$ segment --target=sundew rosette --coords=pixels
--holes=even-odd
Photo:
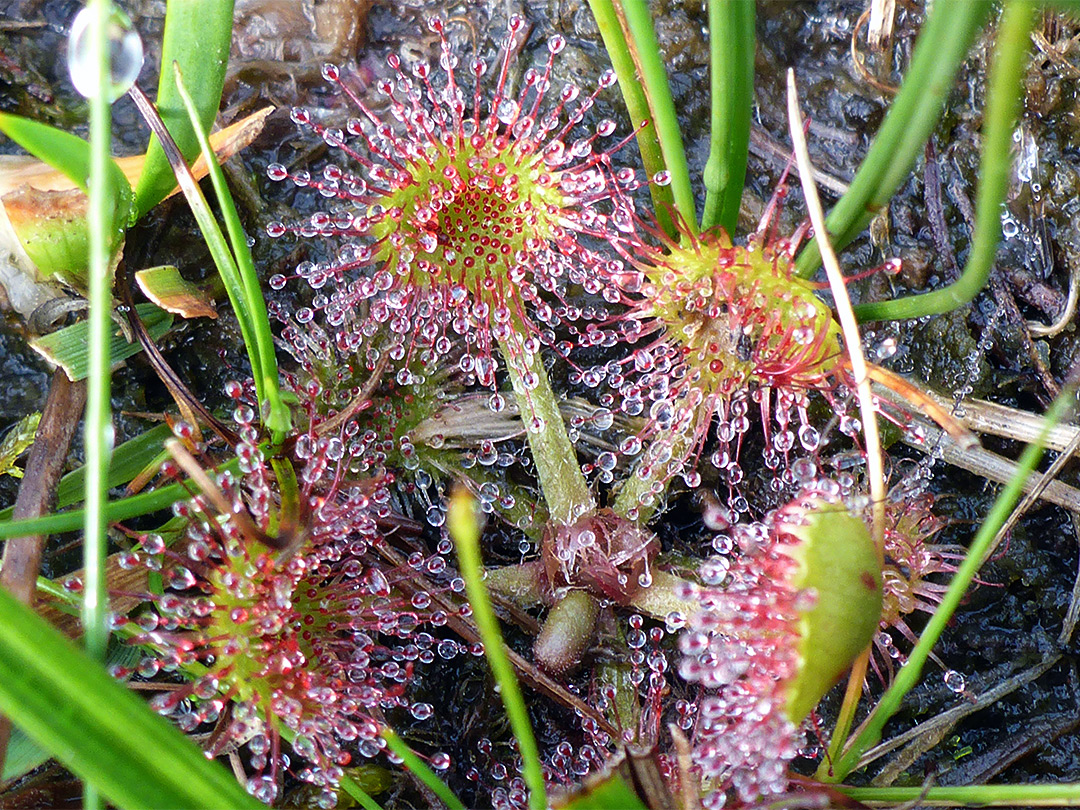
[[[693,737],[693,758],[701,772],[709,806],[722,806],[730,789],[745,803],[782,793],[788,788],[787,768],[800,746],[800,726],[830,687],[870,643],[878,624],[882,602],[881,567],[867,526],[840,504],[813,492],[805,492],[789,504],[769,514],[763,523],[741,525],[733,535],[739,551],[707,561],[700,570],[701,585],[691,587],[688,597],[697,604],[679,644],[684,657],[679,668],[680,676],[703,687]]]
[[[396,54],[387,59],[394,76],[377,84],[381,104],[365,102],[336,67],[326,66],[323,74],[349,98],[360,114],[341,129],[324,128],[306,109],[293,110],[293,121],[318,133],[332,149],[348,158],[348,167],[328,165],[319,178],[272,164],[269,177],[316,189],[339,204],[296,227],[274,222],[268,230],[272,237],[293,230],[304,236],[332,238],[342,243],[333,262],[302,264],[297,271],[317,291],[315,305],[296,312],[297,321],[311,320],[318,309],[346,343],[350,334],[370,335],[384,322],[408,352],[435,346],[445,355],[452,340],[463,338],[468,347],[460,363],[483,387],[495,387],[494,343],[504,352],[534,356],[568,314],[563,295],[568,285],[581,285],[589,295],[603,291],[609,258],[584,245],[580,237],[615,235],[601,209],[603,202],[640,184],[632,170],[613,170],[609,156],[620,143],[601,150],[597,142],[613,134],[615,123],[606,119],[585,133],[581,125],[600,91],[615,84],[614,72],[607,71],[589,96],[572,84],[551,90],[553,63],[566,44],[561,35],[550,38],[546,66],[525,70],[520,91],[510,92],[511,66],[526,22],[515,15],[495,66],[475,57],[464,66],[443,36],[444,22],[436,17],[429,25],[442,41],[438,68],[419,62],[408,68]],[[285,277],[276,276],[271,286],[285,285]]]
[[[642,492],[642,504],[647,503],[671,477],[681,474],[694,486],[699,479],[698,462],[712,428],[718,444],[708,459],[734,487],[745,477],[739,462],[739,449],[757,409],[765,435],[764,465],[778,473],[792,452],[814,452],[821,441],[808,413],[811,391],[836,401],[835,393],[847,378],[839,326],[827,305],[816,295],[816,286],[793,274],[793,243],[769,239],[764,227],[744,245],[736,245],[719,229],[676,241],[650,228],[656,247],[634,239],[620,245],[633,268],[615,275],[630,309],[613,323],[620,339],[634,348],[616,370],[604,369],[621,409],[629,415],[646,417],[645,428],[623,442],[622,451],[631,456],[645,451],[637,468],[642,478],[654,482],[655,492]]]
[[[458,643],[438,639],[424,628],[444,625],[448,618],[431,587],[449,594],[464,588],[460,580],[444,577],[449,544],[428,558],[418,552],[400,567],[382,562],[377,550],[384,542],[384,526],[393,523],[389,475],[359,477],[349,472],[354,456],[338,437],[309,432],[296,437],[294,477],[284,460],[267,461],[259,448],[245,441],[236,448],[241,474],[220,473],[211,481],[214,491],[174,505],[174,514],[185,522],[181,537],[168,547],[159,535],[142,536],[140,549],[122,554],[120,565],[161,571],[166,591],[134,620],[142,630],[131,639],[151,651],[130,674],[150,678],[161,672],[182,672],[190,679],[153,697],[150,706],[173,719],[186,733],[215,723],[209,755],[216,756],[243,745],[247,789],[262,802],[278,801],[284,772],[314,786],[319,807],[334,807],[343,770],[356,760],[380,756],[386,746],[381,734],[387,712],[406,712],[419,721],[432,716],[432,705],[409,698],[417,667],[459,654]],[[250,435],[255,412],[243,403],[236,409],[241,434]],[[433,767],[446,769],[450,759],[441,752],[430,757]],[[432,585],[423,586],[416,581],[421,569]],[[242,397],[242,386],[230,384],[231,393]]]

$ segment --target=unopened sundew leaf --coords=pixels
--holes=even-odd
[[[71,381],[86,379],[89,370],[88,327],[84,321],[30,341],[31,347],[50,362],[62,367]],[[141,304],[136,306],[136,311],[151,338],[156,340],[162,337],[172,325],[173,316],[152,304]],[[110,356],[114,365],[140,352],[142,348],[138,342],[128,342],[120,328],[116,325],[110,339]]]

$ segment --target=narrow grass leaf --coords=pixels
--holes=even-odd
[[[254,349],[256,338],[253,329],[254,320],[248,306],[248,298],[235,260],[223,233],[190,169],[153,106],[146,97],[136,86],[129,93],[144,119],[158,138],[168,158],[176,179],[195,218],[207,247],[210,252],[234,310],[252,366],[258,397],[262,402],[264,377],[259,365],[260,356]]]
[[[48,361],[63,368],[69,379],[73,381],[87,379],[90,371],[89,325],[86,320],[29,341],[31,347]],[[173,316],[152,304],[145,303],[136,306],[136,310],[151,337],[155,340],[160,339],[172,326]],[[141,351],[143,347],[137,342],[129,343],[118,327],[114,327],[109,339],[110,356],[113,366]]]
[[[403,760],[405,766],[414,774],[445,803],[450,810],[465,810],[465,806],[450,789],[412,749],[390,728],[383,728],[381,733],[391,750]]]
[[[13,114],[0,113],[0,130],[28,152],[65,175],[85,193],[88,189],[88,182],[90,171],[90,144],[81,138],[54,127]],[[118,196],[121,201],[130,202],[132,191],[122,170],[110,157],[107,178],[110,193]],[[121,220],[126,223],[126,216]]]
[[[168,3],[164,26],[160,75],[156,105],[165,124],[182,154],[189,160],[198,152],[198,142],[176,88],[172,66],[175,61],[189,78],[189,90],[194,100],[200,126],[205,130],[211,125],[219,107],[230,48],[234,0],[185,0],[181,3]],[[135,206],[139,216],[143,215],[175,188],[175,179],[159,140],[154,136],[151,141],[141,175],[136,185]]]
[[[173,434],[167,425],[162,424],[155,427],[115,448],[111,462],[107,483],[110,489],[127,483],[137,476],[152,460],[160,455],[163,441]],[[85,476],[85,467],[80,467],[62,477],[57,487],[56,507],[61,509],[82,500]],[[13,508],[9,507],[0,511],[0,522],[11,520]]]
[[[201,751],[68,641],[30,609],[0,589],[0,708],[41,747],[48,751],[81,778],[93,784],[110,801],[121,808],[229,807],[254,809],[264,807],[243,791],[231,775],[218,765],[206,760]]]
[[[665,162],[645,91],[638,77],[636,66],[612,0],[589,0],[589,5],[601,34],[605,49],[615,71],[631,122],[637,129],[636,137],[646,175],[653,177],[665,169]],[[656,217],[662,229],[672,238],[678,235],[671,218],[670,210],[674,208],[674,199],[670,185],[651,183],[649,188]]]
[[[635,58],[657,133],[669,177],[675,204],[689,231],[696,234],[698,220],[694,193],[690,181],[687,158],[671,90],[648,4],[639,0],[620,0],[628,36],[627,41]]]
[[[192,493],[183,483],[173,483],[152,491],[112,501],[105,506],[106,520],[116,522],[128,520],[171,507],[175,501],[189,497]],[[12,537],[34,534],[51,534],[74,531],[83,526],[84,510],[79,509],[26,520],[0,522],[0,540]],[[238,469],[238,462],[235,458],[215,469],[219,472],[228,470],[235,473]]]
[[[536,741],[521,690],[508,656],[483,578],[484,572],[479,545],[481,529],[474,499],[463,487],[458,487],[451,496],[448,514],[448,529],[457,551],[460,571],[466,585],[466,591],[475,621],[483,641],[484,651],[499,689],[500,697],[506,709],[523,762],[523,777],[530,791],[529,802],[531,810],[543,810],[547,807],[546,787]]]
[[[290,415],[281,398],[273,336],[264,297],[245,233],[224,177],[205,131],[196,118],[196,107],[176,67],[175,83],[179,94],[184,103],[201,150],[202,159],[206,162],[214,190],[225,224],[241,284],[245,310],[253,343],[246,343],[252,367],[262,376],[260,404],[269,404],[267,425],[274,435],[275,442],[283,441],[291,426]]]
[[[913,806],[968,806],[989,807],[996,806],[1029,808],[1048,807],[1080,806],[1080,784],[1059,784],[979,785],[928,787],[859,787],[837,786],[839,792],[858,802],[886,805]]]
[[[12,727],[4,763],[4,769],[0,781],[6,782],[18,778],[48,761],[50,755],[38,745],[19,727]]]

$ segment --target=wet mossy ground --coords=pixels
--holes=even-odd
[[[1028,76],[1023,125],[1031,181],[1015,183],[1008,208],[1017,230],[1002,246],[991,288],[957,312],[905,325],[878,325],[875,338],[899,340],[891,366],[949,397],[960,391],[1036,411],[1044,407],[1080,348],[1074,325],[1048,340],[1030,336],[1023,320],[1052,321],[1063,306],[1070,271],[1080,267],[1080,69],[1080,56],[1066,48],[1075,26],[1050,18],[1039,29],[1051,49],[1036,50]],[[448,33],[458,43],[491,55],[500,41],[507,13],[524,13],[534,26],[520,68],[543,59],[545,39],[557,31],[569,40],[553,84],[570,79],[588,88],[608,65],[585,0],[431,2],[422,10],[379,0],[373,3],[341,3],[350,13],[367,14],[363,48],[351,40],[323,43],[302,15],[281,20],[270,15],[271,4],[245,3],[248,15],[263,15],[271,35],[242,31],[223,106],[237,116],[271,102],[280,106],[257,143],[231,165],[256,261],[264,277],[289,272],[299,261],[328,255],[328,245],[265,238],[265,223],[309,214],[321,201],[264,179],[269,162],[318,165],[324,149],[288,122],[288,107],[301,103],[342,119],[351,113],[322,83],[317,69],[328,57],[349,67],[364,92],[386,73],[385,55],[405,49],[434,55],[437,44],[423,24],[427,14],[441,12],[460,21]],[[1063,654],[1058,664],[993,707],[966,718],[941,745],[908,767],[905,780],[920,784],[927,772],[938,772],[941,782],[1080,780],[1080,739],[1075,732],[1080,683],[1075,667],[1075,643],[1060,651],[1057,641],[1077,570],[1077,531],[1072,518],[1057,507],[1038,506],[1017,526],[1008,544],[986,568],[937,649],[941,659],[980,691],[1052,654]],[[843,183],[851,179],[888,107],[889,98],[866,81],[851,64],[850,39],[864,2],[759,2],[755,127],[761,136],[787,148],[783,72],[795,67],[816,165]],[[969,57],[927,154],[890,205],[888,221],[843,251],[844,270],[855,273],[898,255],[906,264],[900,276],[876,276],[854,288],[855,297],[892,297],[947,283],[962,269],[968,248],[977,174],[983,76],[992,40],[987,36]],[[0,2],[0,21],[34,23],[0,27],[0,108],[78,130],[84,106],[71,89],[61,59],[65,27],[81,4],[73,2]],[[447,751],[460,767],[451,784],[467,802],[475,789],[462,778],[481,738],[507,739],[479,658],[434,666],[418,679],[419,699],[435,700],[437,721],[412,728],[416,743]],[[665,0],[652,3],[694,176],[699,178],[708,150],[708,47],[702,3]],[[226,313],[219,320],[183,324],[161,346],[173,367],[211,407],[221,407],[223,382],[245,376],[248,370],[233,319]],[[129,235],[129,250],[143,266],[173,262],[192,279],[210,273],[210,262],[183,204],[169,202]],[[9,315],[0,328],[0,432],[44,403],[48,370],[25,345],[18,320]],[[992,503],[994,486],[937,462],[932,481],[941,512],[953,520],[942,541],[965,544]],[[169,395],[141,358],[134,358],[115,377],[113,405],[117,412],[160,412],[170,407]],[[899,731],[958,703],[933,663],[889,730]],[[656,528],[667,549],[699,553],[705,533],[690,495],[679,497]],[[744,221],[752,224],[777,183],[784,163],[751,155]],[[894,65],[906,66],[922,12],[900,3],[892,53]],[[124,155],[141,149],[146,133],[124,101],[116,107],[116,151]],[[145,42],[152,43],[160,30],[164,3],[140,2],[129,8]],[[575,725],[568,711],[537,700],[531,709],[540,730]],[[612,117],[629,127],[616,89],[600,95],[592,120]],[[793,188],[782,221],[790,228],[803,215],[798,188]],[[135,435],[150,423],[120,415],[117,441]],[[0,478],[0,506],[14,500],[14,481]],[[1013,458],[1020,449],[1014,443],[990,440],[987,446]],[[274,296],[289,309],[301,293],[290,287]],[[141,84],[154,87],[152,46]],[[638,159],[631,145],[617,159],[633,166]],[[882,82],[898,82],[901,70],[879,72]],[[1070,466],[1062,477],[1074,486],[1080,479]],[[527,653],[527,636],[510,640]],[[896,457],[918,455],[895,445]]]

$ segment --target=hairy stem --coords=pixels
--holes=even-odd
[[[595,509],[596,505],[581,470],[561,416],[557,399],[552,389],[540,354],[528,354],[521,344],[520,336],[526,332],[519,320],[515,333],[509,339],[498,342],[509,374],[525,428],[537,474],[552,521],[566,525],[571,524],[581,516]],[[526,379],[535,384],[527,386]]]

